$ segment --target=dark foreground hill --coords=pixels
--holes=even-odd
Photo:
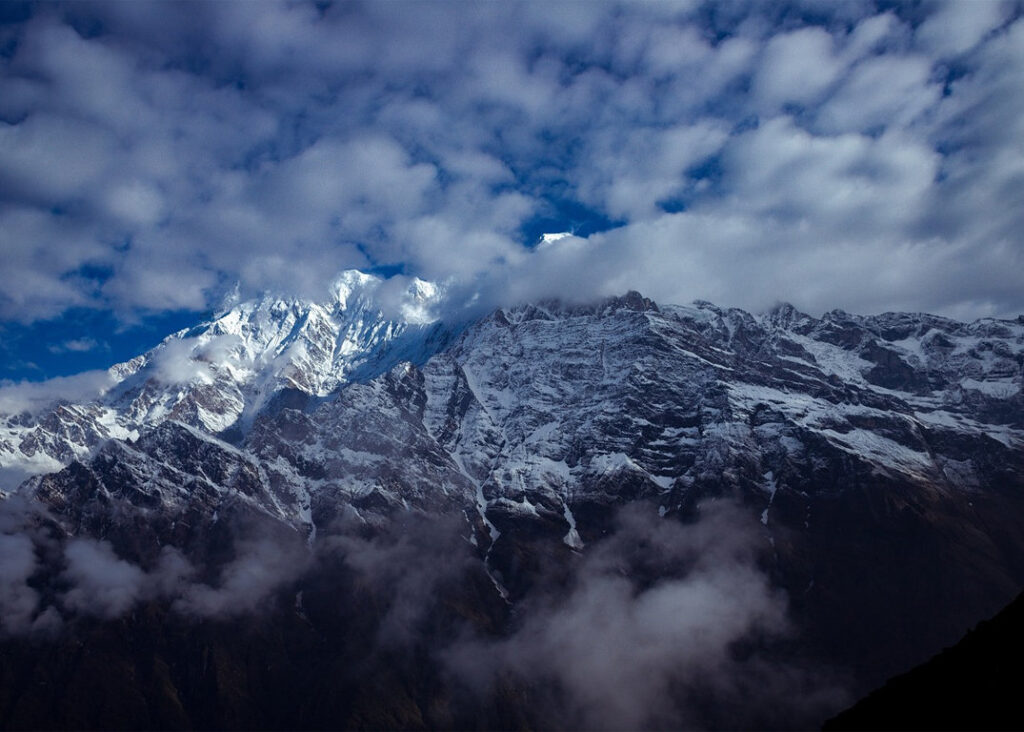
[[[838,730],[929,729],[933,730],[974,729],[1010,730],[1024,728],[1024,709],[1020,704],[1021,679],[1024,674],[1024,594],[990,620],[981,622],[959,642],[913,670],[894,678],[847,710],[828,721],[823,729]]]

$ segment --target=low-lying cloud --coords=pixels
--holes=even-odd
[[[65,579],[72,587],[62,597],[62,605],[73,611],[80,611],[108,618],[118,617],[132,608],[141,597],[146,576],[142,569],[117,557],[109,543],[87,539],[74,539],[66,546],[65,555],[67,563]]]
[[[119,555],[110,541],[82,535],[60,541],[39,526],[45,510],[20,496],[12,496],[0,502],[0,635],[51,634],[66,620],[79,616],[110,620],[124,616],[144,602],[162,603],[182,617],[226,619],[264,611],[267,600],[283,586],[300,578],[311,564],[311,554],[300,536],[287,528],[270,533],[253,528],[239,528],[231,542],[231,558],[210,566],[206,557],[197,564],[190,561],[181,550],[169,545],[162,548],[155,560],[147,564]]]
[[[296,535],[291,541],[261,537],[245,538],[235,543],[236,557],[220,570],[216,585],[183,582],[192,572],[187,564],[178,561],[171,565],[162,567],[157,576],[163,578],[164,592],[175,596],[174,609],[188,616],[225,618],[256,612],[270,596],[282,586],[301,577],[310,563],[310,557]]]
[[[826,683],[806,685],[810,677],[795,666],[772,660],[758,643],[790,634],[785,596],[773,588],[757,564],[759,537],[750,518],[730,504],[708,505],[702,518],[692,525],[659,518],[651,506],[628,506],[620,512],[615,533],[590,547],[566,587],[550,587],[528,599],[519,627],[507,638],[466,640],[444,650],[444,658],[454,674],[479,694],[493,693],[495,684],[508,682],[509,675],[534,689],[543,689],[539,699],[550,706],[556,726],[591,729],[739,727],[812,717],[841,698],[841,690]],[[740,654],[737,645],[752,642],[753,653]],[[809,694],[795,694],[801,682]]]
[[[294,594],[316,585],[345,588],[343,597],[329,596],[317,616],[329,629],[341,621],[324,617],[322,613],[350,613],[374,633],[368,647],[387,663],[428,662],[441,679],[485,706],[504,693],[524,694],[524,713],[537,722],[568,728],[607,729],[734,727],[811,724],[846,701],[842,687],[829,674],[780,651],[778,641],[793,638],[785,594],[774,588],[760,565],[766,547],[755,516],[724,500],[705,503],[697,520],[687,523],[660,517],[652,506],[641,504],[621,508],[612,532],[529,579],[525,596],[509,607],[498,596],[477,549],[466,538],[471,529],[463,516],[434,516],[411,512],[368,523],[350,510],[309,548],[296,533],[240,528],[230,558],[215,567],[189,561],[183,552],[167,545],[147,567],[119,555],[110,542],[81,536],[60,543],[32,531],[32,509],[5,501],[0,529],[0,604],[3,635],[52,634],[79,615],[111,621],[146,603],[159,603],[183,618],[227,620],[274,611],[282,589]]]
[[[95,370],[64,377],[56,377],[43,382],[0,383],[0,415],[17,415],[23,412],[35,413],[50,406],[56,401],[62,399],[74,402],[90,402],[100,397],[117,382],[107,370]]]
[[[30,630],[39,601],[38,593],[26,583],[36,569],[36,559],[32,542],[28,536],[0,534],[0,615],[3,631],[10,633],[20,633]]]
[[[423,625],[437,601],[439,595],[466,580],[467,574],[478,561],[465,538],[466,527],[461,517],[411,514],[396,516],[395,522],[368,534],[361,530],[358,520],[352,514],[347,515],[320,548],[321,554],[337,557],[377,594],[386,598],[386,611],[379,621],[378,642],[385,649],[413,647],[423,636]]]

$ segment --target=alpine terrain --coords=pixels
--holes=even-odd
[[[1024,318],[963,323],[927,314],[890,313],[867,317],[832,311],[817,319],[784,304],[760,315],[699,302],[684,306],[656,303],[635,292],[587,304],[536,302],[442,321],[445,287],[417,280],[407,287],[351,270],[339,276],[329,302],[272,298],[238,303],[104,375],[94,395],[74,401],[16,403],[0,416],[0,608],[0,726],[90,728],[815,727],[890,677],[927,659],[1013,599],[1024,585]]]

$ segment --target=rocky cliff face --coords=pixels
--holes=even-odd
[[[396,557],[394,528],[411,516],[442,516],[458,540],[449,547],[459,571],[440,582],[444,609],[433,611],[428,637],[437,640],[459,623],[502,638],[526,628],[540,588],[573,580],[622,535],[622,507],[644,503],[667,526],[699,527],[717,503],[737,504],[752,568],[784,602],[789,631],[771,642],[735,636],[729,654],[763,652],[806,669],[827,669],[856,693],[923,659],[1010,600],[1024,583],[1024,322],[988,320],[967,324],[927,315],[854,316],[836,311],[816,319],[785,305],[760,316],[700,303],[687,307],[658,305],[634,292],[587,307],[545,302],[497,311],[465,327],[447,327],[421,316],[432,290],[420,283],[404,301],[405,313],[389,320],[374,301],[353,294],[381,284],[352,275],[332,307],[275,301],[244,304],[115,370],[117,383],[95,402],[5,417],[4,461],[68,467],[28,481],[17,491],[43,506],[28,523],[62,546],[82,536],[107,541],[117,558],[149,576],[133,598],[148,607],[213,608],[221,620],[245,566],[277,567],[252,547],[254,533],[306,548],[300,571],[277,573],[259,590],[286,625],[307,623],[341,644],[354,642],[327,609],[340,581],[351,599],[341,604],[354,626],[385,624],[398,595],[435,607],[408,585],[385,601],[373,580],[325,579],[324,551],[364,557],[338,576],[372,565],[376,578],[417,563]],[[376,726],[544,724],[557,702],[537,689],[507,680],[495,686],[503,711],[495,719],[444,706],[454,687],[444,672],[411,672],[381,682],[380,695],[405,689],[400,713],[383,703],[359,723]],[[687,562],[667,563],[645,554],[626,569],[636,596],[686,575]],[[759,711],[733,718],[690,706],[700,724],[790,726],[795,717]],[[59,582],[43,589],[27,620],[37,622],[48,602],[67,617],[70,606]],[[193,573],[164,592],[169,550]],[[389,549],[353,554],[355,545],[389,536]],[[58,551],[30,577],[63,572]],[[225,722],[200,704],[185,718]],[[686,688],[675,670],[669,689]]]

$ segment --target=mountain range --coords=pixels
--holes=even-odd
[[[635,291],[590,303],[538,302],[445,318],[445,287],[417,280],[395,282],[352,271],[340,275],[327,302],[271,297],[230,304],[209,320],[102,374],[93,393],[67,400],[0,400],[0,465],[4,548],[0,723],[6,727],[774,727],[815,726],[864,693],[943,648],[1017,596],[1024,581],[1024,318],[963,323],[928,314],[853,315],[836,310],[814,318],[784,303],[761,315],[699,302],[684,306],[656,303]]]

